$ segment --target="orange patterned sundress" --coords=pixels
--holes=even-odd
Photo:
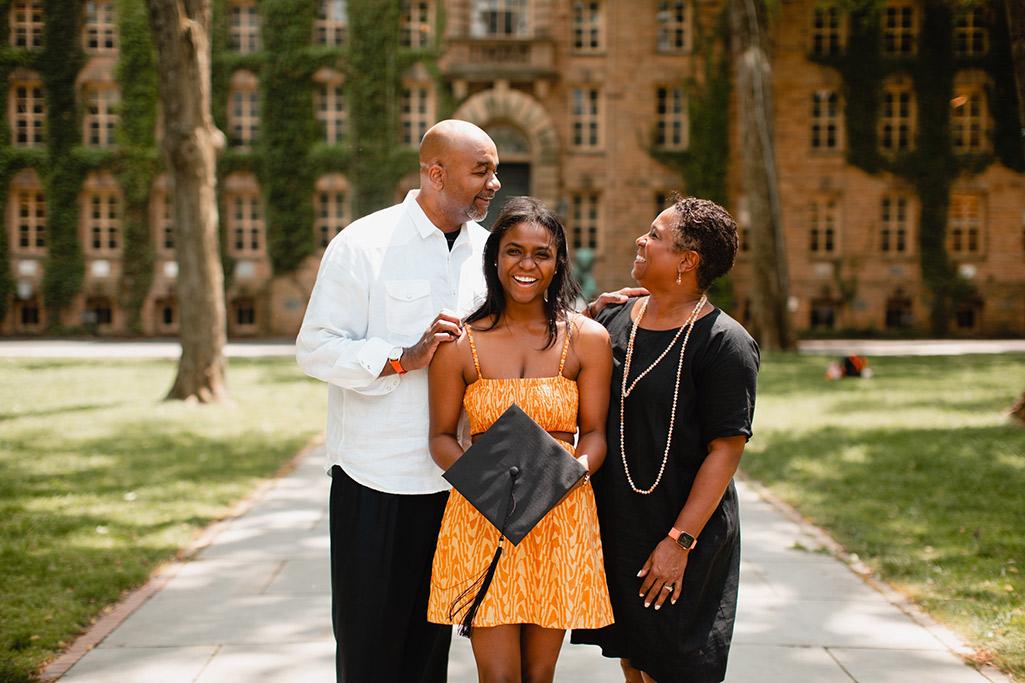
[[[599,628],[614,622],[606,581],[595,501],[590,482],[576,487],[531,530],[517,546],[507,541],[491,585],[472,623],[476,628],[506,624],[532,624],[555,629]],[[439,624],[460,624],[468,605],[456,613],[450,613],[458,597],[488,568],[499,539],[499,532],[462,496],[453,489],[447,502],[433,563],[428,619]],[[478,379],[466,388],[464,404],[472,435],[486,431],[513,402],[548,431],[575,432],[577,428],[578,384],[562,375],[568,348],[568,334],[562,350],[558,375],[553,377],[494,379],[483,378],[472,333],[466,328]],[[572,445],[559,441],[571,453],[575,453]]]

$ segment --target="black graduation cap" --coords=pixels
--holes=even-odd
[[[486,572],[458,597],[449,614],[454,616],[473,600],[458,629],[461,635],[470,635],[473,618],[489,587],[502,552],[504,538],[517,545],[550,509],[556,506],[586,474],[586,468],[517,405],[513,404],[493,424],[443,475],[501,534],[492,562]]]

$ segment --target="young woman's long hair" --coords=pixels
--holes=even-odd
[[[576,303],[579,292],[579,287],[572,275],[565,230],[557,216],[541,202],[531,197],[512,197],[507,201],[496,219],[484,249],[483,266],[487,289],[486,299],[481,306],[467,317],[465,322],[469,323],[491,318],[491,329],[497,326],[506,307],[505,294],[499,279],[497,264],[500,241],[507,231],[519,223],[531,223],[544,227],[552,236],[556,246],[556,270],[547,290],[547,300],[544,305],[547,322],[547,342],[544,348],[550,348],[558,340],[557,321],[565,319]]]

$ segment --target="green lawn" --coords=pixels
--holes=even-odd
[[[871,359],[875,376],[869,380],[826,381],[822,377],[828,358],[769,354],[763,360],[754,437],[745,456],[742,468],[821,526],[890,582],[1006,669],[1025,679],[1025,429],[1010,425],[1003,414],[1025,387],[1025,355]]]
[[[0,683],[31,680],[34,671],[63,647],[106,606],[126,591],[141,584],[159,562],[169,559],[198,532],[252,490],[259,480],[272,474],[323,427],[326,393],[323,384],[304,378],[291,359],[230,362],[229,384],[236,405],[229,407],[205,407],[161,400],[173,380],[175,364],[168,361],[69,361],[0,359]]]

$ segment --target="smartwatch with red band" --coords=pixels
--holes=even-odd
[[[403,347],[394,347],[389,354],[388,361],[395,373],[399,375],[406,374],[407,370],[401,365],[400,361],[403,351]]]
[[[668,532],[668,536],[674,540],[679,546],[685,550],[691,550],[696,547],[696,538],[690,534],[674,527]]]

